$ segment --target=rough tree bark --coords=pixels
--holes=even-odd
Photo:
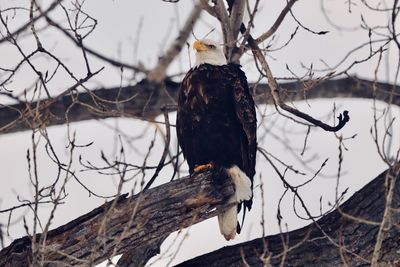
[[[133,86],[101,89],[94,90],[89,93],[66,93],[61,96],[32,103],[23,102],[13,105],[0,107],[0,133],[7,133],[31,129],[32,127],[58,125],[70,122],[113,117],[132,117],[151,120],[161,113],[161,107],[165,105],[175,105],[180,84],[172,81],[166,81],[160,84],[145,80]],[[400,86],[359,79],[354,77],[335,80],[291,82],[282,84],[282,91],[281,95],[286,102],[310,99],[331,98],[339,97],[346,98],[373,98],[400,106]],[[250,85],[254,88],[253,93],[258,104],[272,104],[272,99],[269,93],[269,88],[266,83]],[[373,87],[377,88],[374,93]]]
[[[171,232],[181,229],[215,216],[217,207],[221,207],[227,198],[233,194],[234,189],[229,179],[216,179],[211,172],[205,172],[189,178],[183,178],[155,188],[147,190],[137,195],[128,198],[124,195],[113,201],[109,202],[82,216],[62,226],[48,232],[45,244],[40,246],[40,253],[44,266],[56,266],[75,265],[92,266],[105,260],[110,257],[128,252],[133,256],[131,264],[139,266],[157,253],[162,242]],[[31,237],[26,236],[12,242],[12,244],[0,251],[0,266],[14,267],[23,266],[28,266],[32,256],[32,250]],[[220,173],[217,178],[225,177]],[[40,240],[40,235],[36,240]]]
[[[131,258],[119,266],[142,266],[149,258],[157,253],[161,243],[170,233],[217,215],[215,208],[221,205],[233,192],[233,188],[228,179],[224,179],[224,183],[217,183],[212,173],[206,172],[193,177],[181,179],[155,188],[130,198],[122,196],[116,201],[107,203],[87,214],[65,225],[51,231],[47,235],[46,245],[41,249],[47,266],[63,266],[67,264],[75,264],[88,265],[100,262],[111,256],[129,251]],[[266,263],[276,266],[340,266],[346,263],[352,266],[368,266],[385,209],[388,184],[395,183],[389,222],[385,227],[382,246],[380,251],[379,266],[399,266],[400,262],[399,252],[400,244],[399,234],[400,212],[400,178],[388,169],[368,184],[337,209],[309,226],[287,233],[279,234],[224,248],[182,263],[177,266],[245,266],[245,263],[251,266],[262,266]],[[29,258],[32,254],[30,237],[24,237],[14,241],[10,246],[0,251],[0,266],[27,266]]]
[[[398,176],[393,176],[388,169],[381,174],[354,195],[339,208],[312,224],[300,229],[286,233],[269,236],[233,246],[225,247],[210,253],[187,261],[178,265],[179,267],[214,266],[315,266],[321,267],[342,266],[370,266],[371,257],[373,253],[378,231],[384,214],[388,186],[389,182],[395,183],[394,192],[391,208],[391,215],[389,219],[389,224],[385,225],[384,237],[378,261],[378,266],[400,266],[400,180]],[[267,263],[272,265],[263,265]]]

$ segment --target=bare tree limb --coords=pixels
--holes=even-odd
[[[215,7],[214,7],[210,5],[209,6],[208,0],[199,0],[199,2],[203,10],[207,11],[211,16],[216,17],[217,15],[215,9]]]
[[[216,179],[211,172],[205,172],[189,178],[182,178],[128,198],[124,195],[97,208],[93,211],[47,233],[46,246],[41,246],[39,250],[45,261],[45,266],[57,266],[57,264],[64,264],[74,265],[78,264],[91,265],[99,263],[111,256],[115,249],[120,255],[128,251],[137,257],[142,252],[154,244],[158,244],[172,232],[186,227],[217,215],[217,210],[234,191],[229,179],[223,179],[224,182],[216,182],[223,177],[220,173]],[[9,246],[0,251],[0,266],[27,266],[32,254],[31,249],[32,244],[31,237],[27,236],[16,240]],[[132,215],[134,219],[125,238],[117,242],[121,233]],[[147,260],[148,254],[143,253],[141,259],[136,258],[135,261]],[[37,239],[41,239],[39,233]]]
[[[389,189],[385,181],[392,170],[387,170],[380,175],[355,194],[338,209],[322,218],[317,222],[328,235],[358,256],[350,255],[331,243],[314,224],[305,227],[291,232],[261,238],[237,245],[225,247],[210,253],[187,261],[178,265],[179,267],[214,266],[244,266],[244,259],[249,266],[265,266],[264,261],[267,257],[271,266],[343,266],[341,253],[345,254],[349,266],[369,266],[373,254],[375,243],[378,237],[380,223],[384,218],[386,204],[386,195]],[[391,220],[391,224],[386,224],[380,249],[379,266],[399,266],[400,258],[398,253],[400,246],[398,242],[400,217],[400,180],[397,174],[395,179],[392,202],[389,207],[392,211],[392,215],[386,219]],[[371,224],[365,223],[361,219],[376,222],[378,224]],[[351,219],[343,215],[344,212],[350,214],[354,217]]]
[[[271,89],[271,94],[274,100],[274,104],[282,109],[319,127],[326,131],[330,131],[335,132],[343,128],[345,124],[349,121],[348,111],[345,110],[338,118],[339,122],[336,126],[331,126],[297,109],[290,106],[285,103],[281,96],[281,91],[279,85],[276,81],[268,64],[261,50],[258,46],[256,41],[255,41],[250,34],[248,37],[248,43],[251,48],[253,53],[255,57],[260,63],[262,67],[265,72],[265,76]],[[241,30],[244,33],[246,30],[243,24]]]
[[[178,36],[170,46],[165,53],[159,60],[157,65],[154,69],[150,71],[147,77],[148,80],[160,83],[165,80],[166,76],[166,72],[168,67],[176,57],[179,54],[191,33],[194,26],[200,16],[202,9],[200,5],[196,4],[193,8],[180,32]]]
[[[279,27],[282,22],[291,9],[292,7],[298,0],[291,0],[289,1],[288,1],[284,9],[283,9],[278,17],[274,23],[269,30],[262,34],[257,38],[255,40],[257,44],[258,44],[264,41],[273,35]]]
[[[232,53],[234,47],[236,47],[236,38],[234,33],[231,27],[238,23],[231,20],[224,2],[224,0],[213,0],[214,6],[210,6],[207,1],[202,0],[201,3],[203,9],[207,11],[210,15],[214,17],[220,22],[223,35],[224,47],[224,51],[225,55],[228,60],[228,62],[231,57]],[[238,9],[236,18],[238,18],[238,15],[241,14]],[[237,7],[241,8],[242,4]]]
[[[45,256],[46,266],[57,266],[57,264],[95,264],[108,258],[116,246],[119,253],[129,252],[120,263],[119,267],[134,264],[141,266],[153,255],[157,253],[160,244],[168,234],[216,215],[215,208],[221,205],[234,192],[228,178],[223,184],[217,183],[209,171],[193,177],[180,179],[149,190],[133,197],[122,196],[114,202],[109,202],[87,214],[63,226],[48,232],[46,246],[39,249]],[[382,241],[380,249],[379,263],[385,266],[397,266],[400,262],[398,255],[399,246],[398,242],[400,217],[400,180],[394,168],[384,172],[358,192],[336,210],[317,221],[318,227],[313,224],[291,232],[271,236],[232,246],[226,247],[183,263],[177,266],[242,266],[244,260],[251,266],[263,266],[266,257],[272,266],[339,266],[342,262],[341,253],[346,253],[328,240],[337,240],[336,244],[343,244],[352,254],[345,255],[352,265],[369,265],[386,207],[386,195],[388,191],[386,179],[388,175],[394,176],[393,193],[390,205],[391,215],[382,234]],[[0,266],[27,266],[31,252],[31,240],[29,236],[15,240],[10,246],[0,251]],[[134,221],[126,238],[117,244],[118,236],[126,225],[126,221],[135,210]],[[99,233],[99,226],[106,220],[107,229]],[[319,227],[330,237],[323,235]],[[95,260],[89,262],[89,257]]]
[[[161,108],[165,105],[176,105],[180,84],[168,80],[163,84],[155,84],[145,80],[133,86],[98,89],[91,92],[77,93],[69,93],[52,100],[50,105],[46,99],[39,102],[27,103],[23,102],[8,106],[0,106],[0,133],[7,133],[26,130],[31,128],[37,118],[31,117],[27,111],[39,105],[38,110],[42,112],[41,123],[48,126],[64,124],[68,122],[73,122],[114,117],[130,117],[151,120],[162,113]],[[374,99],[373,86],[376,86],[376,99],[395,105],[400,106],[400,86],[348,77],[342,79],[321,81],[313,80],[285,83],[280,84],[281,96],[282,101],[289,102],[311,99],[334,98],[359,98]],[[264,83],[260,84],[250,84],[253,89],[256,104],[273,104],[269,86]]]
[[[243,21],[243,17],[245,12],[246,2],[247,1],[234,1],[232,6],[232,10],[230,16],[230,21],[232,33],[234,39],[237,39],[240,29],[240,27]]]

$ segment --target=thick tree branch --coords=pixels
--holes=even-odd
[[[0,106],[0,133],[7,133],[31,129],[31,127],[58,125],[71,122],[114,117],[132,117],[151,120],[162,113],[161,108],[165,105],[176,105],[180,84],[168,80],[163,84],[156,84],[147,81],[143,81],[133,86],[99,89],[89,92],[68,94],[60,96],[57,100],[43,100],[39,102],[27,103],[23,102],[9,106]],[[288,102],[304,100],[328,98],[362,98],[371,99],[375,98],[373,87],[376,86],[376,99],[395,105],[400,106],[400,86],[348,77],[342,79],[321,81],[313,80],[280,84],[280,96],[283,101]],[[251,84],[256,102],[260,104],[273,104],[268,84],[256,84]],[[33,116],[29,111],[37,107],[41,117]]]
[[[141,267],[149,258],[157,253],[159,246],[169,233],[199,222],[216,215],[215,208],[221,205],[234,191],[227,178],[223,184],[216,183],[210,171],[190,178],[184,178],[149,190],[141,194],[128,198],[122,196],[116,201],[107,203],[87,214],[65,225],[51,231],[47,235],[46,245],[40,245],[40,252],[45,254],[46,266],[58,266],[55,264],[94,264],[104,260],[111,256],[129,251],[120,262],[120,266],[127,266],[131,263]],[[350,265],[369,265],[385,211],[390,210],[390,218],[386,218],[391,224],[385,224],[380,248],[379,263],[385,266],[396,266],[400,263],[398,252],[400,246],[398,242],[400,217],[400,182],[397,169],[384,172],[358,192],[336,210],[307,227],[283,234],[279,234],[224,248],[182,263],[178,266],[243,266],[244,261],[251,266],[262,266],[267,262],[275,266],[340,266],[345,258]],[[0,266],[27,266],[31,251],[31,238],[25,237],[16,240],[8,247],[0,251]],[[387,209],[386,196],[393,187],[391,205]]]
[[[243,21],[243,17],[245,12],[246,2],[247,1],[233,1],[233,4],[231,8],[232,11],[230,13],[230,20],[231,28],[234,40],[235,39],[237,39],[240,29],[240,27]]]
[[[40,247],[40,252],[44,257],[46,266],[56,266],[56,264],[65,264],[74,265],[79,264],[90,265],[99,263],[112,256],[127,252],[140,258],[131,259],[138,263],[147,261],[157,250],[149,252],[149,248],[160,244],[171,232],[181,229],[215,216],[217,207],[221,207],[225,201],[233,192],[233,187],[228,179],[223,179],[223,183],[218,182],[210,172],[205,172],[192,177],[180,179],[149,190],[129,198],[125,195],[116,200],[106,203],[93,211],[47,233],[45,244],[35,244]],[[28,261],[32,254],[31,249],[32,245],[31,238],[27,236],[16,240],[9,246],[0,251],[0,266],[28,266]],[[223,174],[217,174],[220,179]],[[40,241],[40,235],[35,239]]]
[[[293,266],[345,266],[343,259],[347,260],[347,266],[369,266],[385,211],[386,197],[389,191],[388,181],[389,171],[385,171],[362,189],[356,193],[338,209],[317,221],[319,228],[313,224],[291,232],[275,235],[232,246],[222,248],[216,251],[198,257],[178,265],[179,267],[192,266]],[[400,230],[398,226],[400,222],[400,178],[396,175],[392,181],[395,183],[392,202],[389,208],[392,212],[389,220],[391,224],[385,224],[384,236],[379,253],[379,266],[399,266],[400,262],[399,251],[400,246],[399,241]],[[342,247],[338,247],[334,244],[320,231],[319,227]],[[267,262],[272,265],[263,265]]]

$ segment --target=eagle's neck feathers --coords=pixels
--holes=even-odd
[[[207,64],[219,66],[227,64],[227,61],[224,54],[223,54],[222,50],[214,50],[216,51],[197,52],[196,55],[196,60],[194,66],[195,67],[197,67],[202,64]]]

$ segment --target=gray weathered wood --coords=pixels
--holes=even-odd
[[[112,255],[113,248],[119,254],[129,252],[120,266],[140,266],[150,257],[155,254],[160,243],[170,233],[216,215],[215,207],[219,206],[233,191],[233,187],[226,181],[222,184],[214,181],[211,173],[207,172],[194,177],[182,179],[166,184],[130,198],[122,197],[116,203],[110,202],[67,224],[49,232],[44,253],[44,258],[48,266],[64,266],[64,264],[90,264],[97,263]],[[177,266],[243,266],[243,258],[251,266],[263,266],[260,257],[264,251],[268,251],[271,265],[279,266],[284,259],[284,266],[342,266],[344,258],[350,266],[368,266],[375,245],[378,229],[384,212],[388,181],[387,170],[354,195],[337,210],[323,217],[315,224],[281,235],[275,235],[232,246],[226,247],[183,263]],[[400,237],[400,180],[397,172],[396,178],[389,180],[395,182],[390,221],[385,230],[378,266],[399,266]],[[28,236],[14,241],[9,247],[0,251],[0,266],[26,266],[31,253],[31,243]],[[138,205],[136,214],[126,236],[119,243],[118,240],[136,205]],[[375,222],[369,225],[359,220],[350,219],[344,214]],[[283,240],[288,241],[287,245],[290,249],[283,254]],[[99,232],[100,224],[107,218],[104,231]],[[336,244],[346,244],[342,249]]]
[[[103,261],[113,255],[118,255],[127,252],[141,251],[150,244],[157,243],[172,232],[202,221],[216,215],[216,207],[222,206],[224,202],[233,192],[233,187],[228,179],[223,179],[220,173],[217,180],[209,171],[192,177],[180,179],[146,191],[132,197],[121,196],[118,200],[107,203],[89,213],[78,218],[62,226],[48,232],[45,245],[40,246],[41,255],[46,266],[60,266],[81,264],[86,265],[96,264]],[[28,262],[32,256],[32,246],[30,237],[23,237],[12,242],[12,244],[0,251],[0,266],[28,266]]]

